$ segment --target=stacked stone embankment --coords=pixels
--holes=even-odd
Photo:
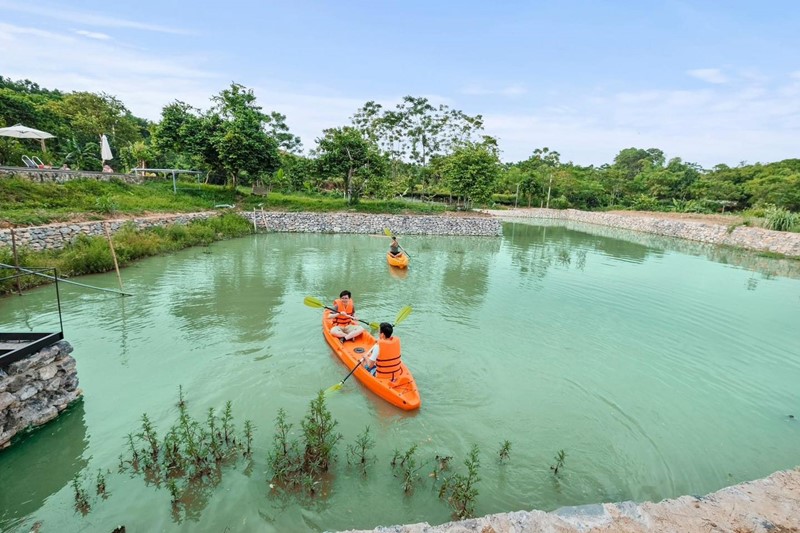
[[[490,214],[506,219],[519,218],[566,220],[613,227],[684,239],[716,245],[723,245],[752,250],[780,254],[790,257],[800,257],[800,234],[776,231],[742,225],[734,226],[694,221],[665,219],[647,216],[627,216],[610,213],[580,211],[571,209],[561,210],[532,208],[501,211],[485,211]]]
[[[137,229],[142,229],[173,224],[186,224],[194,220],[203,219],[218,215],[217,211],[171,215],[165,215],[103,221],[52,224],[40,226],[22,227],[15,228],[15,237],[17,246],[26,247],[35,251],[61,249],[80,235],[95,236],[105,236],[104,224],[108,226],[111,233],[116,233],[126,224],[131,224]],[[2,229],[0,233],[0,246],[12,246],[11,229]]]
[[[492,217],[415,216],[337,213],[307,213],[261,212],[237,212],[254,224],[254,230],[260,232],[348,233],[365,234],[380,234],[387,228],[397,235],[454,235],[499,236],[502,230],[501,221]],[[194,220],[203,219],[220,215],[221,211],[152,216],[127,219],[73,223],[51,224],[42,226],[14,228],[17,245],[36,250],[46,250],[61,249],[80,235],[97,236],[105,235],[104,225],[108,225],[110,232],[115,233],[126,224],[132,224],[138,229],[175,224],[186,224]],[[11,229],[2,229],[0,233],[0,246],[12,246]]]
[[[280,232],[382,234],[387,227],[395,235],[453,235],[476,236],[499,236],[502,232],[502,223],[493,217],[477,216],[470,217],[414,215],[393,215],[349,213],[291,213],[254,211],[240,213],[256,225],[259,231]]]
[[[78,379],[75,360],[70,354],[73,350],[71,345],[65,341],[61,341],[10,365],[5,369],[0,369],[0,449],[6,448],[14,436],[24,431],[47,423],[81,396],[82,392],[78,387]]]

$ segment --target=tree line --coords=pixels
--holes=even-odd
[[[562,161],[558,151],[536,146],[525,161],[501,163],[498,140],[483,133],[483,119],[443,105],[435,106],[425,98],[408,96],[391,109],[371,100],[355,111],[348,124],[324,130],[304,155],[300,138],[291,132],[282,113],[262,109],[251,89],[235,83],[210,98],[208,109],[199,109],[178,100],[165,106],[157,123],[133,115],[118,98],[105,93],[73,92],[46,89],[28,80],[15,81],[0,76],[0,127],[19,123],[55,134],[41,158],[56,167],[66,162],[72,169],[101,170],[99,135],[106,134],[111,142],[116,170],[125,172],[135,167],[203,170],[209,183],[232,186],[262,184],[272,191],[307,194],[337,194],[354,203],[360,199],[405,197],[450,202],[467,207],[497,203],[527,207],[659,210],[690,212],[714,212],[774,206],[791,211],[800,211],[800,159],[730,166],[719,164],[708,170],[677,157],[667,160],[660,148],[623,148],[610,164],[582,166]],[[31,151],[30,141],[0,139],[0,165],[19,165],[22,155]]]

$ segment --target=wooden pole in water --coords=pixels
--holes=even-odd
[[[113,244],[112,238],[110,233],[109,228],[107,223],[103,223],[104,228],[111,251],[115,269],[117,275],[120,291],[124,291],[118,264],[118,263]]]
[[[18,270],[25,273],[42,277],[53,280],[59,283],[65,283],[97,290],[119,294],[123,296],[132,296],[132,294],[111,289],[93,286],[72,281],[59,277],[52,276],[33,270],[27,269],[23,267],[19,267]],[[13,266],[0,263],[0,266],[9,268],[13,268]]]
[[[15,230],[12,226],[10,230],[12,241],[12,250],[15,266],[19,270],[19,263],[16,245]],[[21,286],[19,277],[17,277],[16,280],[17,291],[20,296],[22,295],[21,290]]]

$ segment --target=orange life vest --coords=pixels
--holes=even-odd
[[[340,299],[336,299],[334,302],[334,306],[338,313],[345,313],[351,316],[354,314],[354,305],[352,299],[348,300],[346,304]],[[347,326],[355,322],[347,316],[339,315],[333,318],[334,325],[341,326]]]
[[[388,377],[393,380],[401,374],[401,345],[398,337],[392,336],[390,339],[378,339],[379,353],[377,361],[377,374],[383,375],[377,377]]]

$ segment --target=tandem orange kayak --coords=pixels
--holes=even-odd
[[[361,363],[353,375],[367,388],[382,399],[403,410],[411,410],[418,409],[422,403],[414,378],[405,364],[401,361],[399,374],[394,379],[372,376]],[[346,365],[348,370],[352,370],[361,358],[365,356],[377,341],[367,329],[359,336],[352,340],[343,343],[329,332],[334,323],[329,317],[330,311],[326,308],[323,313],[322,325],[325,338],[328,343],[342,362]]]
[[[389,265],[401,268],[406,268],[409,263],[409,258],[405,253],[401,253],[397,256],[393,256],[390,252],[387,252],[387,261]]]

